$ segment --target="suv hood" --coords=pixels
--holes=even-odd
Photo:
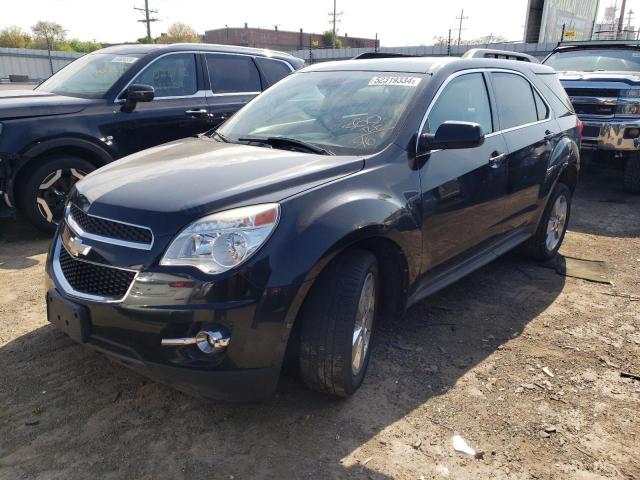
[[[203,137],[183,139],[146,150],[112,163],[87,176],[77,184],[72,200],[90,214],[150,227],[156,235],[175,234],[177,228],[213,212],[242,205],[275,202],[321,184],[361,170],[364,164],[363,157],[317,155],[263,147],[224,143]]]
[[[82,110],[95,100],[73,97],[69,97],[41,91],[33,90],[5,90],[0,92],[0,120],[7,120],[11,119],[76,113]]]

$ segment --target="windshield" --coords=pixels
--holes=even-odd
[[[141,55],[92,53],[84,56],[76,60],[55,74],[36,88],[38,90],[64,95],[88,98],[102,98],[106,93],[127,70],[139,59]]]
[[[640,51],[624,49],[586,49],[584,50],[575,50],[563,51],[552,54],[545,62],[545,65],[552,67],[556,70],[561,71],[619,71],[640,72]]]
[[[219,133],[231,141],[283,137],[318,146],[338,155],[370,154],[382,150],[390,141],[395,130],[419,88],[424,75],[411,73],[338,71],[298,73],[287,77],[248,104],[218,129]]]

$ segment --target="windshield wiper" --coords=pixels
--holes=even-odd
[[[213,131],[210,135],[210,137],[217,137],[222,141],[226,143],[233,143],[229,138],[223,135],[216,131]]]
[[[281,147],[292,147],[305,150],[313,153],[325,155],[334,155],[334,153],[329,150],[325,149],[314,144],[291,138],[285,137],[276,137],[260,138],[248,137],[238,139],[239,142],[258,143],[269,145],[276,148]]]

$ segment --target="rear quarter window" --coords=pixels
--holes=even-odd
[[[547,100],[549,102],[557,117],[569,116],[575,114],[573,107],[556,73],[552,74],[537,74],[536,77],[540,80],[537,85]]]
[[[291,73],[291,69],[288,65],[281,61],[264,58],[256,57],[256,61],[261,69],[268,84],[273,85],[274,84]]]

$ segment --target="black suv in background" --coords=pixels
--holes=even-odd
[[[153,146],[204,132],[218,125],[263,90],[302,66],[305,62],[288,54],[258,49],[198,44],[174,44],[170,45],[129,45],[106,48],[84,56],[64,68],[33,90],[9,90],[0,92],[0,216],[12,215],[15,207],[19,208],[35,226],[46,231],[53,231],[63,212],[67,194],[77,181],[93,170],[116,159]]]
[[[352,394],[364,379],[378,318],[402,314],[406,308],[519,245],[534,258],[547,259],[556,255],[565,234],[578,173],[579,122],[553,69],[538,64],[494,59],[392,58],[318,64],[291,75],[257,97],[213,133],[164,144],[104,167],[75,184],[46,262],[48,319],[72,338],[154,378],[192,392],[215,398],[242,400],[264,398],[274,391],[286,351],[310,388],[340,396]]]

